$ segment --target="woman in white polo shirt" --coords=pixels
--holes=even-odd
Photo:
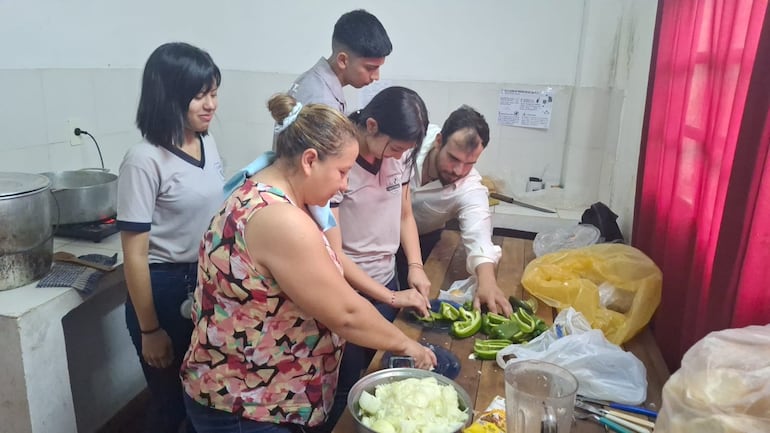
[[[414,164],[415,149],[423,141],[428,123],[427,110],[423,101],[415,91],[397,86],[384,89],[376,95],[366,107],[353,113],[349,117],[359,129],[359,155],[350,173],[348,190],[333,197],[330,203],[339,224],[342,249],[350,259],[376,281],[395,291],[408,287],[399,287],[395,274],[395,253],[402,244],[409,263],[408,288],[415,288],[427,299],[431,284],[423,270],[417,228],[412,214],[409,190],[409,183]],[[380,311],[392,320],[397,310],[386,302],[376,302]]]
[[[417,148],[423,141],[428,123],[427,108],[417,92],[403,87],[389,87],[378,93],[367,106],[349,115],[359,132],[359,155],[349,174],[348,189],[332,198],[331,205],[339,226],[326,232],[330,242],[340,244],[344,253],[340,255],[347,280],[365,296],[367,292],[359,287],[366,282],[359,276],[362,271],[374,280],[391,289],[391,298],[387,300],[371,299],[377,310],[391,322],[398,312],[397,292],[401,289],[416,289],[428,304],[430,282],[423,269],[418,234],[410,202],[409,184]],[[340,379],[333,409],[329,417],[329,425],[333,426],[344,409],[348,392],[374,355],[373,351],[349,343],[345,349],[340,368]],[[407,277],[408,287],[400,287],[395,273],[395,254],[400,244],[403,248],[409,263]]]
[[[182,359],[189,345],[193,327],[187,299],[196,286],[198,252],[201,239],[212,217],[222,202],[223,168],[214,140],[207,132],[217,106],[217,91],[221,81],[220,71],[207,52],[183,43],[168,43],[157,48],[150,56],[145,67],[136,122],[144,140],[129,149],[120,167],[118,183],[117,223],[121,233],[125,277],[129,294],[126,304],[126,322],[151,393],[147,431],[166,433],[177,432],[186,417],[179,371]],[[195,432],[188,422],[187,432]]]

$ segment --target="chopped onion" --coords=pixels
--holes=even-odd
[[[435,378],[408,378],[400,381],[378,385],[375,389],[374,395],[364,390],[359,398],[359,415],[363,425],[379,433],[450,433],[460,430],[468,418],[468,413],[459,408],[460,398],[452,385],[440,384]]]

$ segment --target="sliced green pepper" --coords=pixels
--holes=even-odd
[[[524,308],[528,313],[533,314],[537,310],[538,306],[536,298],[531,298],[526,301],[522,301],[522,300],[514,296],[509,296],[509,302],[515,311],[520,308]]]
[[[452,335],[458,338],[466,338],[475,334],[480,330],[482,323],[481,313],[477,310],[470,312],[461,307],[459,310],[461,315],[466,319],[464,320],[459,320],[452,323],[451,330]]]
[[[485,314],[482,314],[482,324],[480,330],[483,334],[489,336],[493,330],[497,325],[491,324],[489,317]]]
[[[523,308],[519,308],[517,311],[511,314],[511,319],[516,321],[519,325],[520,329],[525,333],[529,333],[534,331],[536,323],[534,318],[527,313]]]
[[[476,359],[487,360],[495,359],[497,352],[511,344],[509,340],[490,339],[486,340],[478,339],[474,342],[474,355]]]
[[[484,314],[487,316],[489,320],[492,324],[498,325],[507,321],[509,319],[502,315],[490,312]]]
[[[518,323],[513,320],[509,320],[496,326],[489,336],[495,339],[500,339],[507,340],[513,342],[515,338],[519,338],[523,333]]]
[[[442,320],[444,320],[444,317],[439,313],[432,311],[430,311],[428,316],[424,317],[415,312],[411,313],[420,321],[431,323],[435,321]]]
[[[490,335],[498,325],[509,321],[509,319],[504,316],[490,312],[482,313],[482,321],[481,332],[486,335]]]
[[[439,311],[441,315],[445,319],[453,321],[457,320],[460,316],[460,312],[457,308],[450,304],[445,302],[440,303]]]

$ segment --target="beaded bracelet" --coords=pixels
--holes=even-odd
[[[390,303],[391,307],[395,307],[395,303],[396,297],[395,292],[391,292],[391,299]]]

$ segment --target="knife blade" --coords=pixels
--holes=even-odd
[[[549,209],[526,203],[520,201],[508,196],[494,192],[490,192],[490,197],[496,199],[509,203],[513,204],[538,211],[546,213],[557,213],[553,210]]]

